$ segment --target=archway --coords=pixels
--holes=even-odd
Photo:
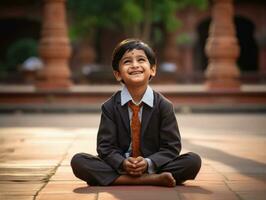
[[[21,18],[17,17],[19,18],[4,18],[0,19],[0,47],[1,45],[0,52],[0,64],[1,68],[0,73],[0,81],[3,82],[7,82],[11,83],[16,82],[16,83],[21,81],[21,75],[19,71],[17,70],[16,66],[9,65],[10,61],[7,56],[8,48],[15,42],[22,39],[33,39],[37,41],[40,38],[41,22],[39,21],[26,18]]]
[[[6,18],[0,20],[0,44],[1,48],[0,49],[0,60],[4,60],[6,55],[5,56],[8,46],[17,40],[23,38],[32,38],[37,40],[40,37],[41,23],[35,20],[32,20],[24,18]]]
[[[240,47],[240,55],[237,61],[237,64],[242,72],[254,72],[258,70],[258,47],[254,38],[254,34],[255,28],[253,22],[246,18],[241,16],[235,16],[234,20],[236,27],[236,32],[238,40]],[[204,51],[206,42],[208,35],[209,27],[211,20],[209,17],[200,22],[196,29],[198,37],[195,47],[194,52],[194,69],[197,71],[204,71],[206,68],[208,63],[207,58]]]

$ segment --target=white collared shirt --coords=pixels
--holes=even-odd
[[[147,105],[151,107],[153,107],[154,101],[154,96],[153,91],[150,86],[148,86],[140,102],[135,102],[129,92],[126,86],[124,85],[121,92],[121,106],[123,106],[130,101],[131,101],[136,105],[141,105],[139,104],[144,103]],[[154,165],[150,159],[149,158],[145,158],[145,159],[148,163],[148,173],[150,174],[155,173]],[[128,150],[125,154],[126,157],[129,157],[130,154],[132,149],[131,144],[130,145]],[[131,122],[131,121],[133,113],[129,106],[128,107],[129,114],[130,124]],[[142,120],[142,115],[143,105],[138,113],[140,121]]]

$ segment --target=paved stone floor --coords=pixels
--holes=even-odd
[[[99,121],[99,114],[27,114],[18,113],[14,114],[0,115],[0,200],[28,200],[32,199],[43,200],[84,200],[128,200],[132,199],[145,200],[171,200],[186,199],[191,200],[196,199],[225,200],[261,200],[266,198],[266,114],[255,115],[251,114],[177,114],[180,129],[183,143],[183,152],[192,151],[199,153],[203,160],[202,168],[196,180],[187,182],[183,185],[173,188],[142,186],[90,187],[73,176],[69,163],[72,156],[78,152],[88,152],[96,155],[95,143],[97,128]]]

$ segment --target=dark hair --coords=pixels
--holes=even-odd
[[[147,57],[151,66],[155,65],[156,64],[156,60],[154,51],[148,45],[142,41],[138,39],[126,39],[119,43],[115,48],[113,52],[112,59],[112,66],[113,70],[118,71],[119,71],[119,63],[125,52],[131,51],[135,49],[139,50],[143,50]]]

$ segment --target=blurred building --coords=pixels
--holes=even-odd
[[[155,47],[159,62],[159,70],[158,77],[153,81],[163,83],[199,83],[203,82],[208,60],[204,49],[208,37],[209,27],[211,20],[211,7],[205,11],[200,11],[194,8],[188,8],[177,13],[177,15],[183,22],[183,26],[174,33],[165,35],[163,45]],[[236,0],[234,3],[235,13],[234,22],[236,29],[236,33],[240,49],[240,55],[237,61],[237,64],[241,72],[241,78],[244,83],[261,83],[266,81],[266,3],[262,0],[255,0],[251,1],[245,0]],[[9,46],[16,41],[23,38],[32,38],[39,41],[42,22],[42,2],[38,0],[15,0],[11,1],[3,0],[0,5],[0,64],[3,72],[2,66],[5,66]],[[101,30],[99,34],[93,50],[88,48],[82,48],[77,44],[72,44],[73,53],[70,61],[73,78],[75,82],[79,83],[83,81],[94,83],[113,82],[112,74],[107,72],[111,71],[110,62],[111,54],[115,45],[126,36],[122,35],[118,32],[107,30]],[[8,76],[1,76],[2,81],[8,82],[21,81],[19,78],[21,74],[11,70],[8,72]]]

